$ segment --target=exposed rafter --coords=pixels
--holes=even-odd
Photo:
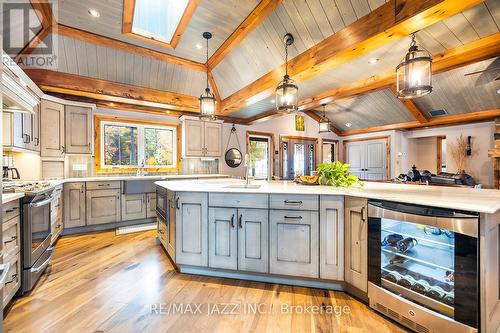
[[[304,81],[330,69],[337,67],[383,46],[405,37],[415,31],[422,29],[483,1],[477,0],[465,0],[461,1],[451,0],[391,0],[355,22],[307,50],[289,61],[289,74],[298,82]],[[246,106],[248,99],[256,95],[264,98],[273,94],[276,84],[280,81],[284,68],[284,64],[226,98],[222,103],[221,113],[230,114]]]
[[[247,36],[269,16],[282,1],[283,0],[262,0],[247,17],[225,41],[209,59],[208,63],[210,70],[216,66]]]
[[[55,22],[54,21],[52,10],[50,5],[47,0],[30,0],[30,3],[40,21],[43,28],[48,28],[52,26]]]
[[[208,76],[210,87],[211,85],[214,94],[218,103],[220,103],[221,99],[218,89],[213,76],[212,73],[213,72],[208,72]]]
[[[420,109],[412,100],[408,99],[398,99],[403,105],[412,115],[415,119],[421,123],[425,123],[429,121],[428,120],[423,111],[420,110]],[[394,85],[390,87],[391,91],[395,94],[397,94],[397,89]]]
[[[33,51],[40,43],[42,43],[45,38],[50,34],[52,30],[52,26],[48,26],[46,27],[42,27],[42,28],[33,38],[20,52],[15,58],[15,62],[18,64],[23,63],[25,60]]]

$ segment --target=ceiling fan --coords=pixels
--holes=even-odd
[[[491,62],[487,68],[483,70],[471,72],[464,74],[465,78],[467,76],[480,75],[477,81],[479,84],[483,84],[491,82],[498,80],[500,80],[500,57],[498,57],[492,62]]]

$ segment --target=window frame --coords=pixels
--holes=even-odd
[[[173,165],[145,165],[144,170],[148,172],[179,172],[181,160],[180,157],[180,125],[171,123],[152,121],[137,119],[121,118],[117,117],[96,115],[94,121],[95,125],[94,136],[96,139],[94,143],[95,159],[95,165],[96,173],[115,173],[134,172],[141,166],[141,161],[145,159],[145,141],[144,130],[147,128],[172,130],[173,134],[173,149],[172,153],[173,157]],[[105,125],[113,125],[131,127],[137,128],[137,157],[138,165],[105,165],[104,154],[104,129]]]

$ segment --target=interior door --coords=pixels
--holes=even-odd
[[[380,140],[371,140],[366,142],[366,152],[365,175],[365,179],[370,180],[385,180],[387,176],[386,173],[387,149],[386,145],[386,139]]]
[[[358,142],[347,142],[345,145],[346,163],[350,164],[350,169],[352,174],[362,179],[365,179],[365,175],[364,168],[365,163],[366,149],[365,142],[360,141]]]
[[[315,141],[300,139],[288,139],[283,141],[281,146],[282,152],[282,169],[283,179],[289,179],[291,180],[298,176],[307,175],[311,175],[316,168],[316,143]]]

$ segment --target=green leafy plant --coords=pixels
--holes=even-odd
[[[339,187],[348,187],[352,186],[356,184],[363,185],[357,176],[350,174],[349,165],[338,161],[328,163],[322,163],[317,166],[317,173],[319,177],[318,182],[323,185],[327,185]]]

